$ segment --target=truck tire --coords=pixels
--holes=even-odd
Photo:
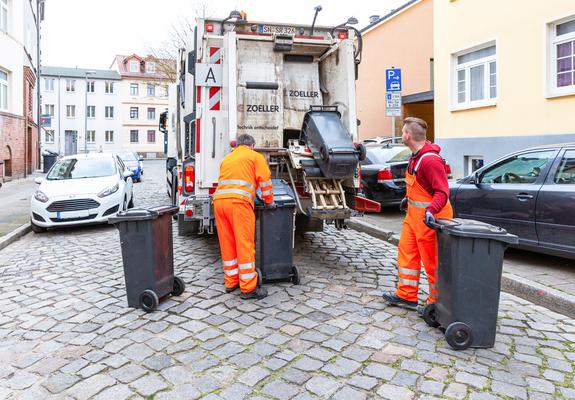
[[[184,214],[178,214],[178,236],[188,236],[195,237],[199,236],[198,233],[199,225],[200,221],[184,221]]]

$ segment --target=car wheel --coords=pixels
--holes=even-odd
[[[46,228],[42,227],[41,227],[37,225],[32,222],[31,223],[31,228],[33,232],[37,234],[42,233],[46,231]]]

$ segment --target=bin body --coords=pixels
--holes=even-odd
[[[295,196],[292,190],[284,180],[272,179],[274,199],[277,208],[266,208],[262,206],[256,206],[255,210],[256,214],[256,266],[262,274],[262,279],[266,281],[285,280],[291,279],[293,268],[294,219],[295,215]]]
[[[495,341],[498,310],[500,295],[503,256],[508,243],[516,243],[517,237],[509,234],[503,229],[474,220],[454,219],[437,221],[443,227],[438,232],[438,246],[439,262],[437,274],[437,282],[438,298],[435,304],[437,322],[446,329],[451,323],[462,322],[468,325],[473,333],[473,341],[469,347],[488,348],[493,346]]]
[[[172,292],[174,287],[172,222],[172,215],[178,211],[178,207],[166,206],[146,210],[134,209],[119,213],[109,219],[109,223],[115,224],[119,231],[120,237],[128,306],[135,308],[139,307],[140,296],[143,291],[149,289],[155,292],[158,298],[164,297]]]
[[[57,159],[58,155],[53,153],[47,154],[49,153],[44,153],[43,156],[43,172],[46,174],[55,163]]]

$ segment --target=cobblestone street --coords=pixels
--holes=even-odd
[[[106,225],[53,231],[38,235],[30,234],[0,251],[0,399],[193,399],[203,397],[211,399],[366,399],[379,398],[399,400],[420,398],[489,399],[575,399],[575,321],[503,292],[501,300],[497,340],[494,349],[455,352],[447,345],[440,330],[430,328],[414,313],[384,305],[380,294],[394,287],[396,247],[352,230],[315,233],[296,238],[295,259],[303,274],[299,287],[286,283],[267,285],[270,295],[260,302],[242,301],[237,293],[225,294],[216,238],[181,238],[174,232],[175,273],[187,282],[185,294],[162,302],[158,311],[148,314],[127,307],[118,230]],[[143,182],[135,185],[135,207],[165,204],[168,200],[163,187],[163,161],[147,161]]]

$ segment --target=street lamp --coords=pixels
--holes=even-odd
[[[87,122],[88,116],[87,101],[88,95],[87,97],[88,91],[88,75],[92,75],[96,74],[96,71],[90,70],[86,70],[85,72],[85,121],[84,142],[84,152],[88,154],[87,145]]]
[[[225,18],[222,20],[221,31],[221,35],[223,35],[224,34],[225,24],[228,20],[233,19],[239,20],[242,19],[242,16],[240,12],[236,10],[232,10],[229,15],[229,16]]]

